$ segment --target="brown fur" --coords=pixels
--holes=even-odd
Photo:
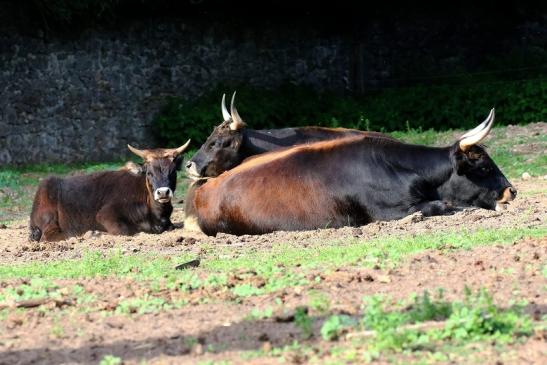
[[[30,222],[30,240],[55,241],[82,234],[90,230],[99,230],[118,235],[130,235],[141,231],[153,233],[160,233],[172,226],[169,218],[172,211],[171,203],[159,203],[154,200],[152,187],[145,173],[136,174],[125,169],[62,178],[50,177],[40,183],[34,199]],[[151,160],[144,165],[156,177],[170,171],[170,175],[176,174],[173,159],[164,158],[157,160]],[[174,191],[176,181],[171,183],[170,188]]]
[[[248,233],[258,234],[271,231],[280,226],[275,217],[283,217],[283,221],[295,223],[286,223],[282,228],[287,230],[337,226],[341,223],[333,220],[338,209],[348,209],[339,205],[334,197],[329,194],[329,188],[323,179],[318,179],[312,174],[299,175],[300,166],[311,157],[311,161],[321,163],[321,156],[330,155],[333,150],[370,137],[353,136],[341,139],[319,142],[307,145],[301,145],[284,150],[271,152],[247,159],[244,163],[224,173],[216,178],[210,179],[202,186],[192,192],[194,208],[201,228],[206,234],[213,234],[217,229],[212,227],[221,227],[221,231],[237,234]],[[393,140],[386,139],[377,141],[377,143],[399,143]],[[318,171],[323,170],[318,165]],[[263,196],[266,191],[267,197]]]

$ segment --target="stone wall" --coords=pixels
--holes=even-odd
[[[347,42],[335,37],[320,37],[307,31],[289,30],[278,27],[256,32],[251,29],[240,29],[225,34],[226,28],[197,26],[182,22],[133,24],[119,31],[89,31],[73,39],[46,39],[4,33],[0,38],[0,165],[51,162],[99,161],[121,158],[127,155],[127,142],[139,147],[156,146],[151,129],[151,120],[167,95],[181,95],[192,98],[206,91],[219,82],[237,83],[243,82],[258,86],[272,87],[286,81],[309,84],[318,88],[343,89],[347,86],[349,67]]]
[[[519,24],[501,24],[495,19],[438,19],[434,17],[413,17],[403,21],[391,16],[380,20],[356,21],[331,26],[327,18],[319,22],[313,19],[304,24],[300,20],[265,22],[225,21],[221,24],[213,21],[156,20],[140,21],[117,25],[117,30],[97,29],[73,35],[47,36],[38,29],[25,36],[14,30],[0,30],[0,166],[31,163],[93,161],[120,159],[128,155],[127,142],[139,147],[155,147],[152,119],[169,94],[193,98],[209,90],[218,83],[272,87],[288,81],[341,92],[363,92],[372,88],[398,86],[414,82],[434,82],[437,75],[479,70],[492,59],[533,54],[536,60],[547,60],[547,26],[542,22],[524,21]]]

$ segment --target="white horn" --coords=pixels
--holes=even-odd
[[[144,159],[146,159],[147,155],[147,151],[145,150],[140,150],[135,148],[128,144],[127,146],[129,150],[135,154],[136,155]]]
[[[233,130],[238,130],[246,126],[245,125],[245,124],[239,115],[236,108],[235,107],[234,103],[236,92],[234,91],[231,101],[231,107],[230,111],[232,118],[232,122],[230,125],[230,129]]]
[[[189,139],[185,144],[177,148],[173,151],[173,156],[175,157],[184,152],[189,145],[191,141],[191,139]]]
[[[231,116],[226,107],[225,102],[225,94],[223,94],[221,105],[221,108],[224,121],[229,121],[231,118]]]
[[[493,107],[488,116],[480,125],[469,131],[460,137],[459,144],[461,150],[464,151],[470,147],[474,145],[479,144],[489,133],[493,125],[494,120],[495,116],[495,111]]]

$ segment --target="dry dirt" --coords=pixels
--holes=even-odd
[[[310,316],[315,319],[312,338],[304,340],[300,329],[292,322],[275,315],[267,319],[248,319],[253,308],[279,307],[290,308],[308,304],[310,290],[322,293],[330,299],[332,312],[359,316],[363,295],[388,294],[393,300],[406,299],[411,294],[428,290],[433,293],[440,287],[444,288],[446,299],[461,299],[465,286],[475,290],[485,287],[493,294],[496,303],[504,307],[516,298],[528,301],[527,310],[536,320],[547,314],[546,281],[543,273],[547,260],[547,237],[537,239],[524,239],[510,246],[486,246],[464,251],[426,251],[409,257],[394,269],[370,269],[347,267],[328,273],[317,271],[308,274],[313,277],[322,276],[322,282],[281,290],[276,293],[245,298],[236,303],[226,291],[201,291],[184,293],[166,289],[150,294],[167,298],[179,297],[190,303],[179,309],[164,310],[157,313],[122,315],[114,312],[120,300],[141,295],[151,290],[142,283],[128,279],[55,280],[61,288],[79,284],[88,292],[98,294],[95,311],[83,312],[71,301],[52,302],[33,308],[12,311],[0,325],[0,364],[47,364],[98,363],[106,354],[124,358],[124,364],[139,364],[143,359],[149,364],[194,364],[204,361],[228,360],[232,363],[279,364],[279,359],[266,356],[250,359],[241,356],[243,352],[290,345],[295,338],[312,349],[312,355],[289,351],[283,355],[287,363],[306,363],[309,359],[326,360],[331,356],[331,345],[320,341],[319,329],[323,320],[321,314],[310,309]],[[209,237],[182,229],[183,209],[177,204],[173,219],[179,228],[160,235],[141,234],[131,237],[123,237],[92,233],[56,243],[28,243],[26,221],[17,221],[0,230],[0,264],[8,264],[80,258],[89,249],[104,251],[120,248],[127,254],[146,253],[170,256],[188,252],[198,256],[202,250],[217,247],[229,247],[235,257],[241,249],[265,249],[279,242],[308,247],[316,245],[335,244],[354,237],[365,239],[377,237],[441,232],[466,229],[470,231],[487,228],[545,227],[547,215],[547,179],[534,179],[513,181],[520,194],[504,212],[468,209],[450,216],[423,218],[417,214],[395,222],[378,222],[361,227],[299,232],[278,232],[266,235],[237,237],[223,234]],[[454,359],[453,363],[472,363],[479,362],[497,364],[545,363],[547,356],[546,334],[541,331],[523,343],[512,345],[501,350],[494,344],[485,344],[474,352],[476,359],[463,357]],[[0,281],[0,287],[15,286],[22,283],[22,279]],[[253,274],[246,273],[241,280],[253,284]]]

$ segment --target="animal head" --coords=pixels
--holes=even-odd
[[[128,145],[129,150],[144,160],[141,170],[146,176],[146,180],[147,188],[154,200],[162,204],[169,203],[173,197],[176,186],[176,174],[182,162],[182,154],[191,141],[189,139],[185,144],[177,148],[169,149],[146,149],[140,150]]]
[[[246,125],[240,117],[234,104],[235,91],[231,100],[231,107],[229,113],[225,104],[225,94],[222,98],[221,107],[223,122],[215,128],[205,142],[186,165],[187,174],[192,178],[197,179],[204,177],[218,176],[223,172],[230,169],[240,163],[242,159],[240,148],[242,144],[243,136],[243,130]]]
[[[456,143],[451,148],[451,159],[454,169],[450,178],[443,188],[446,200],[452,201],[454,205],[467,206],[476,206],[488,209],[502,210],[507,203],[515,198],[517,192],[485,150],[484,146],[480,144],[488,135],[493,125],[495,113],[493,108],[485,121],[475,128],[462,135]]]

